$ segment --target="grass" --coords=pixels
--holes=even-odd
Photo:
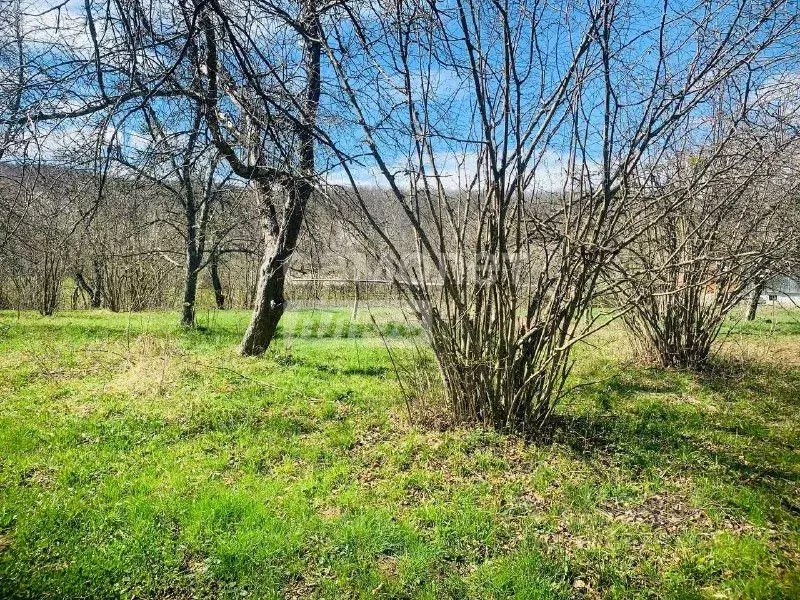
[[[181,331],[174,313],[119,315],[102,312],[61,313],[51,318],[0,312],[0,598],[583,598],[798,598],[800,587],[800,332],[790,317],[735,326],[728,349],[703,376],[643,368],[625,362],[624,336],[612,326],[578,351],[574,381],[598,381],[575,392],[562,404],[550,442],[532,446],[515,437],[473,428],[411,427],[384,343],[368,316],[350,324],[348,310],[289,313],[276,348],[263,358],[242,358],[234,351],[248,314],[233,311],[201,313],[199,331]],[[419,331],[388,309],[378,315],[398,360],[411,356]]]

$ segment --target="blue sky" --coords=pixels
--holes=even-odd
[[[664,5],[638,0],[620,3],[611,42],[616,52],[611,79],[618,110],[620,136],[639,119],[657,72],[662,83],[679,90],[686,67],[695,53],[697,40],[691,36],[694,20],[708,11],[709,3],[670,0],[666,5],[664,39],[657,39]],[[432,40],[430,50],[412,45],[408,61],[413,97],[418,103],[426,93],[432,99],[428,116],[435,131],[430,137],[434,155],[421,163],[429,168],[434,160],[453,186],[473,175],[480,146],[480,121],[475,111],[473,85],[463,44],[459,44],[459,24],[454,11],[457,0],[437,4],[448,19],[444,27],[454,42],[448,55],[442,39]],[[402,101],[403,75],[397,68],[397,39],[380,30],[388,15],[374,3],[356,5],[370,41],[367,53],[354,42],[353,29],[339,12],[324,23],[331,39],[336,31],[347,41],[342,48],[332,43],[334,54],[344,62],[351,84],[357,89],[366,120],[375,128],[375,137],[389,165],[399,171],[415,164],[407,107]],[[531,67],[528,80],[519,92],[526,114],[536,110],[539,93],[548,94],[562,77],[588,25],[587,6],[596,6],[598,2],[556,2],[535,4],[516,1],[507,5],[515,22],[517,66],[520,73]],[[597,67],[598,51],[591,51],[583,63],[589,71],[590,82],[584,85],[579,104],[572,106],[578,121],[551,127],[552,137],[536,148],[543,161],[536,171],[537,189],[556,189],[562,184],[574,133],[572,127],[576,122],[585,141],[586,161],[596,164],[602,147],[603,85]],[[38,55],[39,64],[58,72],[64,71],[63,58],[92,59],[83,1],[70,0],[58,11],[46,11],[56,3],[38,0],[24,5],[27,48]],[[324,61],[321,125],[343,151],[358,157],[349,163],[358,182],[379,185],[384,183],[373,160],[365,156],[364,137],[329,62]],[[246,2],[229,4],[241,11],[236,23],[256,38],[259,48],[278,62],[282,57],[291,90],[293,75],[301,82],[299,39],[289,31],[269,21],[253,19]],[[487,1],[470,32],[484,41],[488,74],[501,63],[503,46],[496,13]],[[45,138],[44,153],[91,135],[103,115],[57,125]],[[141,120],[135,113],[112,119],[105,128],[103,142],[116,135],[126,145],[140,150],[148,141],[141,133]],[[52,108],[76,106],[84,99],[99,97],[91,68],[66,93],[43,95]],[[720,35],[732,18],[735,4],[729,3],[708,20],[707,35]],[[331,182],[344,183],[344,173],[321,144],[319,163]],[[754,86],[766,86],[786,65],[776,65],[756,75]],[[696,109],[693,133],[699,143],[704,138],[703,117],[709,106]],[[534,35],[546,60],[531,60],[526,50]],[[514,141],[514,131],[498,127],[494,143],[499,148],[506,139]],[[656,69],[657,49],[661,43],[670,56],[663,69]],[[490,94],[497,94],[503,83],[489,75],[484,82]],[[101,38],[110,39],[102,18],[95,21]],[[615,140],[619,152],[628,149],[623,136]],[[99,15],[105,3],[94,3],[94,14]],[[523,114],[519,120],[524,129],[531,119]],[[297,3],[286,2],[287,10],[296,12]],[[39,133],[48,131],[47,124],[38,124]],[[108,76],[107,86],[113,89],[113,76]],[[235,108],[230,102],[231,116],[235,119]],[[764,56],[774,58],[779,49]]]

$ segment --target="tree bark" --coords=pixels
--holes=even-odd
[[[760,283],[762,284],[757,285],[755,289],[751,298],[748,310],[747,316],[747,320],[751,321],[755,320],[757,313],[758,306],[760,298],[765,288],[765,283]]]
[[[267,252],[259,272],[259,278],[252,316],[242,342],[240,350],[243,355],[249,356],[263,354],[269,346],[275,334],[279,322],[284,312],[286,303],[284,294],[286,273],[302,227],[305,209],[314,187],[307,181],[298,181],[294,189],[289,190],[285,219],[278,233],[278,237],[272,250]]]
[[[215,297],[216,305],[219,310],[223,310],[225,307],[225,297],[223,293],[222,283],[219,274],[219,252],[215,249],[212,254],[210,262],[210,275]]]
[[[285,300],[284,293],[285,279],[284,266],[278,258],[278,248],[275,253],[265,257],[259,273],[259,283],[251,319],[241,345],[241,354],[248,356],[260,355],[268,348],[275,334],[277,327],[285,309]]]
[[[98,309],[102,307],[103,291],[103,273],[99,261],[95,260],[93,262],[93,269],[95,277],[95,285],[91,299],[91,308]]]
[[[201,257],[194,251],[190,247],[187,250],[187,266],[185,278],[184,293],[181,323],[182,327],[195,327],[195,311],[198,271],[200,264]]]
[[[93,306],[93,302],[95,295],[95,291],[89,286],[84,277],[81,271],[77,271],[74,276],[76,284],[76,291],[81,291],[85,293],[88,297],[92,308],[96,308]],[[77,308],[77,296],[73,299],[74,308]]]
[[[42,287],[40,293],[40,299],[39,312],[44,316],[52,316],[58,306],[59,297],[61,288],[61,278],[63,274],[61,268],[61,259],[58,257],[52,257],[46,254],[43,261],[44,265],[42,275]]]
[[[97,265],[95,265],[95,272],[97,276],[94,289],[89,285],[81,271],[76,272],[75,278],[78,288],[88,295],[91,309],[96,309],[101,307],[101,282]]]

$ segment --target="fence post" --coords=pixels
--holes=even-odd
[[[356,279],[354,282],[354,301],[352,309],[351,317],[351,321],[355,321],[357,317],[359,301],[359,283]]]

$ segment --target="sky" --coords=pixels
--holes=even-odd
[[[438,165],[445,187],[458,188],[475,175],[478,158],[487,141],[476,106],[474,85],[454,0],[437,3],[444,16],[443,34],[430,35],[423,19],[410,32],[407,60],[409,92],[430,144],[430,154],[418,162],[414,155],[414,134],[404,92],[404,69],[399,68],[400,33],[381,4],[363,2],[356,7],[367,43],[358,40],[343,14],[332,14],[325,24],[333,53],[358,97],[361,116],[368,124],[380,154],[394,173]],[[667,90],[680,90],[687,67],[693,59],[699,39],[691,33],[698,18],[707,18],[705,43],[712,43],[732,18],[735,2],[716,2],[721,8],[711,15],[707,12],[714,3],[668,0],[663,16],[660,7],[644,0],[620,1],[610,43],[614,53],[609,83],[617,118],[614,151],[624,153],[631,145],[626,136],[645,112],[645,101],[656,79]],[[587,3],[583,0],[530,3],[517,0],[508,4],[513,26],[514,66],[525,79],[518,89],[522,113],[511,112],[522,129],[539,124],[533,117],[567,71],[588,24]],[[85,72],[69,88],[60,90],[43,79],[26,101],[41,100],[52,110],[78,106],[88,98],[98,98],[84,3],[78,0],[22,2],[26,49],[50,75],[74,72],[75,65],[83,60]],[[577,161],[592,166],[588,172],[595,173],[605,138],[602,126],[605,83],[598,70],[600,54],[595,48],[579,63],[588,81],[555,110],[555,121],[545,128],[545,139],[533,148],[541,163],[530,167],[538,190],[551,191],[562,188],[576,135],[584,142],[584,156]],[[381,186],[387,184],[374,159],[367,156],[366,136],[332,61],[324,59],[320,126],[340,150],[355,158],[347,162],[358,184]],[[297,90],[302,81],[300,40],[275,20],[257,18],[250,3],[236,2],[238,34],[253,36],[249,40],[269,61],[258,61],[261,68],[277,67],[288,91]],[[133,151],[145,149],[148,140],[136,113],[102,122],[103,114],[68,122],[34,125],[42,136],[41,153],[52,156],[69,143],[84,143],[99,127],[104,145],[115,139]],[[504,46],[497,13],[489,2],[476,4],[479,9],[466,30],[483,49],[483,89],[496,103],[489,107],[497,117],[504,84],[500,75]],[[765,97],[776,98],[776,82],[795,82],[797,71],[786,73],[786,65],[775,65],[757,74],[754,83]],[[318,164],[330,183],[348,183],[344,171],[320,143]],[[489,139],[496,148],[516,140],[515,129],[498,124]],[[91,6],[101,41],[113,38],[101,16],[106,3],[94,2]],[[667,62],[657,67],[658,44],[666,48]],[[695,110],[696,123],[702,123],[707,106]],[[229,101],[225,106],[235,121],[237,107]],[[662,40],[657,39],[662,16],[666,22]],[[144,50],[142,65],[158,53]],[[704,138],[702,126],[692,132],[699,142]],[[108,72],[106,84],[112,89],[116,79]],[[296,10],[297,3],[284,2],[287,11]],[[170,0],[159,0],[153,6],[164,8]],[[782,85],[780,95],[794,87]]]

